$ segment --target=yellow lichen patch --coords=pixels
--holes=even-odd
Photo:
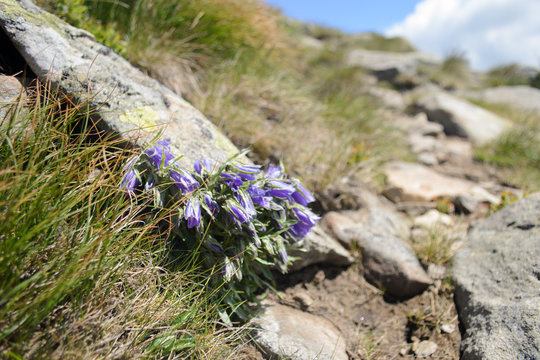
[[[157,126],[156,122],[159,118],[158,114],[152,107],[148,106],[144,106],[133,110],[128,111],[119,116],[119,120],[123,122],[127,122],[135,125],[142,129],[149,130],[149,128]]]

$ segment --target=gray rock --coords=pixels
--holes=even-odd
[[[474,196],[467,194],[461,194],[453,199],[453,203],[457,211],[464,214],[470,214],[475,212],[479,208],[480,202]]]
[[[310,233],[299,243],[306,251],[290,251],[289,255],[300,258],[294,262],[290,267],[290,271],[296,271],[314,264],[328,264],[342,266],[350,265],[354,262],[354,258],[342,245],[329,235],[317,224]]]
[[[376,86],[371,86],[366,89],[368,94],[380,100],[384,104],[388,107],[400,110],[405,107],[404,101],[402,95],[398,91],[390,89],[380,87]]]
[[[348,360],[344,338],[336,327],[329,321],[321,317],[282,305],[265,305],[261,314],[254,318],[251,322],[255,328],[254,333],[254,339],[271,358],[284,358],[296,360],[311,360],[315,359],[326,360]]]
[[[347,228],[354,227],[356,231],[362,231],[385,235],[391,235],[396,237],[409,238],[409,224],[403,215],[387,208],[374,206],[353,211],[332,212],[326,213],[321,221],[322,226],[328,229],[346,246],[350,248],[355,240],[345,233]]]
[[[0,74],[0,124],[6,119],[7,115],[11,113],[11,106],[15,104],[19,98],[23,99],[25,95],[23,87],[19,80],[16,77]]]
[[[413,222],[416,227],[432,228],[440,226],[452,226],[454,223],[452,217],[446,214],[442,213],[435,209],[431,209],[424,214],[415,218]]]
[[[540,359],[540,192],[518,201],[476,224],[469,232],[465,245],[455,256],[453,264],[453,274],[456,284],[455,300],[462,324],[465,331],[462,343],[462,359]]]
[[[406,116],[397,116],[394,122],[394,125],[399,128],[405,130],[409,134],[413,134],[425,136],[437,137],[444,134],[444,127],[440,124],[428,121],[427,115],[422,112],[418,112],[414,117]]]
[[[423,201],[425,202],[418,202],[413,201],[409,202],[402,202],[397,205],[397,210],[405,213],[411,216],[417,216],[421,215],[425,213],[429,210],[436,208],[436,204],[433,202]]]
[[[422,98],[417,102],[417,106],[427,114],[429,120],[443,125],[447,135],[452,135],[467,138],[479,146],[495,139],[512,126],[509,121],[473,104],[449,94],[449,93],[440,92],[435,94],[431,94]]]
[[[317,194],[318,199],[324,211],[349,210],[354,210],[367,207],[376,206],[381,206],[382,202],[374,192],[361,182],[351,178],[345,177],[336,183],[329,186],[325,189]]]
[[[365,278],[373,284],[382,286],[387,294],[398,297],[410,297],[418,294],[424,291],[432,282],[432,281],[421,266],[416,256],[410,246],[397,237],[380,235],[367,232],[356,233],[362,252],[362,257]]]
[[[491,103],[507,105],[507,106],[520,109],[527,111],[532,111],[540,113],[540,89],[533,88],[528,86],[501,86],[475,91],[468,91],[461,94],[464,96],[479,99]]]
[[[440,63],[440,59],[435,55],[417,52],[397,53],[393,52],[375,51],[360,49],[354,49],[348,53],[345,60],[347,65],[352,66],[361,66],[371,71],[381,80],[392,80],[399,74],[404,74],[411,75],[415,73],[418,65],[423,64],[436,64]]]
[[[423,152],[423,153],[418,154],[417,158],[419,162],[425,165],[429,166],[433,166],[438,164],[439,162],[437,158],[437,156],[432,153],[427,152]]]
[[[439,140],[432,136],[427,136],[417,133],[410,133],[407,137],[407,141],[409,146],[411,150],[414,154],[429,153],[433,152],[436,150]]]
[[[362,249],[362,258],[364,269],[364,275],[368,281],[378,286],[383,287],[388,294],[399,297],[407,297],[415,295],[423,291],[431,284],[431,280],[421,266],[413,251],[409,245],[390,233],[387,228],[377,228],[378,233],[371,232],[369,225],[355,222],[351,217],[338,213],[327,213],[323,219],[324,225],[328,227],[341,242],[350,246],[356,245]]]
[[[423,165],[419,164],[401,162],[397,161],[388,163],[382,168],[387,180],[387,185],[384,191],[384,195],[392,201],[396,203],[406,201],[420,202],[429,201],[439,198],[448,197],[454,197],[463,194],[469,194],[479,200],[488,202],[497,203],[499,199],[476,184],[467,180],[443,175]]]
[[[26,5],[13,0],[0,2],[0,24],[2,29],[26,61],[35,74],[43,81],[49,80],[51,84],[81,103],[87,102],[99,112],[94,120],[104,130],[120,134],[136,146],[145,146],[162,130],[162,138],[171,138],[171,150],[175,156],[185,156],[179,161],[183,166],[191,167],[194,161],[204,157],[223,163],[231,154],[238,152],[235,146],[197,110],[183,99],[156,81],[145,75],[107,47],[97,42],[91,34],[83,30],[75,28],[37,7],[30,2]]]
[[[441,331],[444,333],[450,334],[454,332],[455,330],[455,326],[451,324],[444,324],[442,325],[441,326]]]
[[[432,355],[436,352],[438,346],[437,344],[433,342],[428,340],[424,340],[414,345],[413,350],[415,354],[418,358],[426,358]]]

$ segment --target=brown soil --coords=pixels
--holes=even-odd
[[[438,348],[431,358],[436,359],[459,359],[460,336],[457,315],[452,296],[452,291],[447,282],[443,283],[439,281],[422,294],[407,300],[394,299],[384,296],[382,291],[374,287],[363,278],[361,266],[357,265],[345,269],[313,266],[282,279],[280,283],[283,298],[279,299],[277,295],[272,295],[273,299],[280,302],[326,318],[334,323],[341,331],[346,340],[348,353],[351,359],[401,359],[416,358],[412,349],[414,343],[423,340],[431,340],[437,344]],[[452,325],[455,330],[449,334],[441,332],[441,325]]]
[[[401,300],[385,296],[382,291],[370,284],[363,278],[361,265],[354,265],[348,268],[312,266],[299,272],[283,276],[278,280],[280,295],[270,294],[269,299],[328,319],[338,327],[345,338],[350,359],[412,359],[417,358],[413,350],[418,342],[428,339],[439,346],[430,359],[459,359],[459,346],[461,338],[458,326],[458,318],[453,300],[452,288],[448,281],[438,281],[422,294],[409,299]],[[243,347],[241,354],[243,359],[258,360],[265,358],[253,345]],[[447,334],[440,328],[444,325],[445,330],[449,325],[455,330]]]

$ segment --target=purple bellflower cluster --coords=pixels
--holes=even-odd
[[[162,208],[172,204],[178,207],[177,232],[182,241],[192,240],[194,246],[202,243],[203,255],[210,267],[221,263],[221,274],[227,283],[236,283],[244,286],[243,291],[252,295],[253,291],[245,290],[246,286],[255,288],[265,284],[259,273],[271,280],[269,269],[276,267],[285,272],[291,261],[286,249],[299,247],[298,242],[308,234],[319,219],[307,206],[314,201],[312,194],[297,180],[286,175],[280,166],[271,166],[264,172],[259,165],[242,164],[235,161],[243,152],[221,166],[206,159],[195,162],[192,170],[181,167],[171,154],[169,140],[163,140],[146,149],[143,154],[130,160],[124,168],[125,175],[121,185],[133,199],[137,194],[153,192],[156,208]]]

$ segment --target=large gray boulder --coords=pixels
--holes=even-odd
[[[453,273],[456,283],[455,300],[465,333],[462,344],[462,360],[485,359],[513,360],[518,359],[540,359],[540,193],[535,193],[509,206],[480,222],[470,230],[466,244],[455,257],[453,265]]]
[[[274,304],[264,306],[260,314],[251,321],[255,329],[254,334],[255,341],[261,346],[263,350],[270,358],[298,360],[348,360],[345,341],[339,330],[327,319],[286,306]]]
[[[504,132],[510,128],[511,124],[508,120],[500,117],[491,112],[445,92],[441,92],[425,96],[417,101],[418,108],[427,114],[429,120],[443,125],[446,134],[467,138],[477,145],[482,145],[494,140]]]
[[[204,157],[223,162],[237,151],[236,147],[196,109],[175,93],[141,72],[107,47],[97,42],[91,33],[71,26],[36,6],[30,1],[19,2],[12,0],[0,1],[0,26],[35,74],[43,81],[50,81],[53,88],[57,88],[80,103],[87,102],[97,110],[95,120],[102,129],[120,134],[134,145],[145,146],[161,132],[161,138],[171,138],[171,151],[176,156],[184,155],[179,163],[190,168],[194,161]]]
[[[480,90],[463,92],[462,95],[468,97],[478,99],[486,102],[505,105],[513,108],[540,113],[540,89],[530,87],[521,85],[522,86],[502,86]]]

